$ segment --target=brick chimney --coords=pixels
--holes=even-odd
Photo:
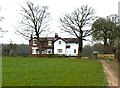
[[[55,38],[58,38],[58,34],[56,32],[55,34]]]

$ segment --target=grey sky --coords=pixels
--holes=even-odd
[[[103,17],[105,17],[111,14],[118,14],[118,1],[120,0],[29,0],[36,3],[37,4],[42,5],[40,6],[47,5],[49,7],[49,11],[51,14],[51,18],[53,19],[50,23],[50,27],[54,32],[52,35],[56,32],[59,33],[59,36],[66,37],[66,36],[60,33],[60,30],[58,27],[59,25],[58,21],[60,17],[62,17],[65,13],[69,13],[73,11],[76,7],[80,7],[82,5],[87,5],[93,8],[94,10],[95,8],[96,13],[95,15]],[[19,36],[15,34],[15,30],[16,30],[14,26],[15,26],[19,25],[17,24],[18,20],[22,19],[21,18],[19,13],[20,11],[20,5],[24,5],[25,0],[0,0],[0,6],[2,6],[0,13],[0,15],[5,17],[5,19],[2,23],[0,22],[1,27],[2,25],[3,30],[7,30],[8,32],[3,34],[4,37],[0,39],[0,43],[10,43],[10,41],[13,41],[13,43],[27,43],[28,45],[28,41],[27,41],[23,38],[21,37],[23,36]],[[85,43],[87,43],[86,41]]]

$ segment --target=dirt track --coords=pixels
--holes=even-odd
[[[120,87],[118,87],[118,74],[117,75],[115,74],[118,73],[118,70],[117,68],[117,72],[114,72],[116,71],[112,69],[109,63],[108,63],[104,60],[100,61],[102,62],[105,74],[106,74],[108,82],[108,86],[111,87],[115,87],[116,85],[116,88],[119,88],[120,88]],[[116,65],[118,64],[114,64]],[[116,67],[117,67],[118,66],[116,66]]]

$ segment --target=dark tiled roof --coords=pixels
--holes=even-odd
[[[58,40],[58,39],[62,39],[63,41],[68,42],[68,41],[63,38],[59,37],[58,38],[54,38],[54,42]]]
[[[46,42],[45,41],[51,40],[55,42],[56,41],[59,39],[61,39],[66,42],[69,43],[78,43],[78,39],[76,38],[65,38],[57,37],[59,38],[49,37],[42,37],[41,36],[40,41]]]
[[[63,38],[69,43],[78,43],[78,39],[76,38]]]
[[[43,41],[54,40],[54,37],[41,37],[40,40]]]

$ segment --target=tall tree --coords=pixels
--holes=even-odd
[[[84,46],[83,48],[82,55],[82,56],[86,57],[90,57],[91,58],[94,51],[96,51],[100,53],[103,53],[103,44],[99,42],[97,43],[96,43],[93,45],[89,45],[89,44]]]
[[[23,20],[21,22],[23,25],[24,26],[27,28],[22,30],[24,31],[17,30],[17,32],[21,34],[26,37],[29,37],[30,33],[28,32],[30,32],[34,35],[36,36],[37,40],[37,42],[39,53],[41,53],[41,48],[40,39],[40,35],[46,31],[48,31],[46,27],[48,26],[49,19],[50,15],[51,14],[47,12],[48,8],[47,6],[43,6],[41,7],[38,5],[34,5],[34,3],[27,1],[26,3],[26,7],[21,6],[22,10],[21,11],[22,17],[23,15]]]
[[[117,53],[116,51],[118,61],[120,62],[120,25],[118,25],[117,28],[117,37],[116,41],[117,49]]]
[[[76,36],[78,39],[78,43],[79,41],[78,46],[79,44],[78,51],[78,56],[79,58],[81,51],[82,53],[83,41],[85,38],[86,37],[90,35],[91,34],[91,30],[83,30],[83,27],[89,24],[95,19],[94,12],[95,12],[94,9],[93,9],[90,7],[86,5],[87,6],[81,6],[81,8],[78,8],[74,10],[71,14],[64,14],[66,15],[62,18],[60,18],[61,29],[64,31]]]
[[[93,35],[92,33],[93,40],[99,40],[104,42],[104,53],[108,53],[108,48],[107,50],[108,46],[108,42],[109,44],[111,42],[112,44],[112,40],[113,42],[116,36],[115,35],[116,27],[115,23],[114,23],[111,21],[107,19],[101,18],[100,18],[98,19],[93,23],[92,27]]]
[[[117,14],[112,14],[106,17],[108,18],[108,19],[115,23],[117,27],[115,31],[114,32],[115,36],[112,36],[113,38],[111,42],[110,43],[111,45],[116,47],[116,51],[115,49],[116,53],[116,57],[120,62],[120,24],[119,20],[120,22],[119,17]]]

